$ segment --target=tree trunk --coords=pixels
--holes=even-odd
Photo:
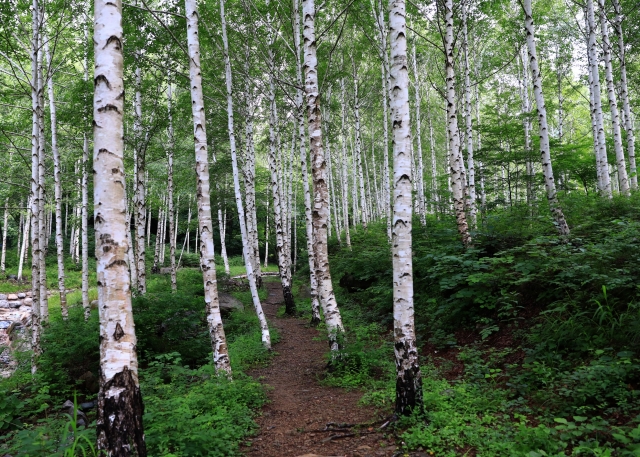
[[[200,52],[198,32],[198,14],[195,0],[185,0],[185,6],[187,21],[187,32],[189,56],[189,67],[196,160],[198,217],[200,238],[200,247],[201,267],[203,274],[207,320],[213,348],[213,361],[217,370],[231,374],[227,345],[220,313],[216,275],[212,220],[211,213],[206,126],[202,87],[202,79],[200,65]]]
[[[327,328],[331,350],[336,352],[340,347],[339,337],[344,331],[340,314],[333,289],[329,265],[327,238],[327,219],[329,210],[328,193],[326,174],[326,164],[322,142],[320,99],[318,84],[315,27],[315,7],[314,0],[303,0],[302,4],[303,10],[304,68],[308,126],[308,132],[310,140],[310,149],[312,160],[312,171],[314,190],[314,201],[312,217],[315,240],[314,247],[316,262],[316,272],[320,294],[320,300]]]
[[[397,374],[396,381],[396,398],[395,411],[397,415],[409,415],[414,411],[422,411],[422,386],[415,332],[413,298],[412,239],[411,231],[412,221],[412,191],[410,155],[407,150],[411,147],[409,96],[408,86],[409,82],[406,34],[405,5],[403,0],[390,0],[389,22],[391,57],[389,101],[390,100],[393,140],[394,175],[392,255],[393,263],[394,345]]]
[[[50,112],[51,134],[51,146],[54,164],[54,185],[55,205],[56,227],[56,244],[58,271],[58,284],[60,299],[61,314],[65,321],[68,316],[68,312],[66,296],[64,260],[64,250],[62,230],[62,209],[61,207],[62,195],[60,169],[60,158],[57,141],[57,124],[56,109],[53,82],[52,76],[48,82],[48,92]],[[49,67],[52,67],[52,62],[48,39],[44,35],[44,49]]]
[[[46,143],[45,137],[44,114],[44,89],[45,83],[43,59],[43,46],[40,46],[38,53],[38,114],[39,119],[38,124],[39,129],[38,154],[38,194],[39,192],[37,221],[38,223],[38,232],[40,251],[39,259],[40,313],[40,319],[43,323],[48,321],[48,298],[46,270],[46,258],[47,242],[45,201],[46,197],[45,186],[45,167],[46,153],[45,149]],[[44,27],[44,6],[41,4],[39,13],[40,27]]]
[[[232,163],[233,177],[235,197],[240,226],[244,258],[248,281],[254,307],[260,323],[262,339],[262,343],[266,349],[271,349],[271,342],[268,325],[258,295],[256,280],[254,273],[253,254],[247,231],[241,190],[240,185],[236,151],[233,109],[232,84],[232,76],[228,44],[224,6],[224,0],[220,0],[220,10],[222,29],[223,46],[225,63],[225,75],[227,94],[227,102],[228,130]]]
[[[23,269],[24,262],[26,261],[28,249],[31,224],[31,213],[30,209],[31,205],[30,198],[27,203],[27,211],[24,224],[23,232],[23,238],[19,253],[19,259],[17,279],[18,281],[22,281]]]
[[[346,115],[345,88],[344,79],[341,79],[341,100],[342,114],[341,137],[342,152],[341,161],[341,169],[342,201],[346,243],[350,250],[351,248],[350,231],[350,221],[348,209],[349,196],[348,187],[347,153],[346,138]]]
[[[177,215],[174,208],[173,199],[174,186],[173,179],[173,158],[175,142],[174,138],[172,104],[172,87],[171,74],[169,70],[168,77],[167,97],[168,119],[168,147],[167,151],[168,183],[168,203],[169,219],[170,241],[170,254],[171,276],[171,287],[173,292],[177,292],[177,279],[176,260],[175,256],[178,226],[177,228]]]
[[[538,115],[541,159],[547,197],[551,212],[554,219],[557,230],[560,235],[568,235],[570,231],[562,210],[557,199],[556,190],[552,168],[550,153],[546,108],[542,91],[542,79],[537,60],[536,53],[536,47],[534,35],[534,27],[531,6],[531,0],[524,0],[523,7],[525,14],[525,27],[534,94],[536,101]]]
[[[269,235],[269,198],[267,197],[266,205],[265,236],[265,249],[264,262],[263,266],[265,269],[268,267]]]
[[[95,88],[93,114],[94,124],[94,147],[93,160],[97,273],[98,295],[100,322],[100,391],[98,397],[97,431],[98,449],[105,451],[106,455],[115,457],[146,456],[142,418],[144,408],[138,381],[138,364],[136,352],[136,340],[131,302],[126,221],[127,204],[123,153],[124,149],[123,132],[124,101],[121,8],[119,3],[115,4],[104,0],[95,0],[94,54],[95,58]]]
[[[424,170],[421,135],[421,86],[417,66],[417,58],[415,42],[414,40],[413,48],[412,65],[414,76],[415,97],[416,127],[417,154],[418,158],[416,186],[417,187],[418,205],[418,212],[422,226],[426,226],[426,215],[424,187]]]
[[[620,6],[619,0],[611,0],[614,10],[616,16],[613,22],[614,32],[618,39],[618,54],[620,62],[620,97],[623,107],[625,129],[627,142],[627,151],[629,162],[629,169],[630,187],[634,190],[638,190],[638,181],[635,154],[635,137],[631,113],[628,89],[626,66],[625,47],[623,36],[622,25],[623,17]]]
[[[468,188],[469,198],[468,202],[469,212],[469,216],[472,226],[476,227],[476,215],[477,211],[476,206],[475,171],[473,145],[472,110],[471,105],[471,94],[470,71],[468,47],[467,16],[466,2],[462,2],[463,38],[464,66],[465,78],[465,85],[464,89],[465,97],[465,110],[466,130],[467,152],[468,180]]]
[[[361,221],[364,229],[367,230],[368,215],[367,210],[367,204],[364,184],[362,152],[362,145],[360,115],[360,100],[358,94],[358,85],[359,83],[355,63],[355,59],[352,59],[353,65],[354,102],[355,132],[355,154],[357,174],[359,183]]]
[[[471,245],[472,240],[470,235],[465,211],[464,190],[463,161],[460,149],[460,139],[458,127],[455,86],[454,49],[453,20],[453,0],[445,0],[444,4],[445,28],[446,80],[447,125],[449,148],[449,160],[452,194],[458,231],[465,246]]]
[[[6,254],[6,242],[7,238],[8,218],[8,203],[9,199],[7,197],[5,200],[5,205],[3,219],[2,245],[2,251],[0,261],[0,273],[5,274],[6,272],[5,268]]]
[[[619,192],[626,196],[630,196],[630,189],[628,175],[627,175],[625,158],[623,149],[617,98],[613,78],[613,74],[611,58],[611,47],[608,30],[608,21],[606,16],[604,0],[598,0],[602,39],[603,52],[605,67],[605,74],[609,105],[611,113],[611,120],[612,126],[619,187]]]
[[[146,245],[145,241],[146,223],[145,184],[145,163],[146,149],[143,145],[142,132],[142,99],[141,90],[142,80],[140,67],[136,67],[135,74],[134,115],[134,123],[133,127],[134,135],[134,162],[135,171],[134,175],[135,179],[134,202],[135,207],[134,212],[135,236],[135,257],[137,276],[137,292],[141,295],[146,294],[146,270],[145,251]],[[137,51],[135,54],[137,60],[141,58],[141,52]]]
[[[276,236],[276,252],[278,267],[284,295],[286,315],[295,315],[296,308],[291,289],[290,274],[286,251],[287,247],[286,238],[283,227],[283,201],[281,189],[282,187],[278,176],[277,151],[276,124],[276,114],[275,69],[275,60],[273,48],[274,38],[273,33],[270,28],[268,41],[269,47],[269,61],[270,77],[268,96],[270,104],[269,135],[269,150],[268,157],[271,179],[270,185],[272,190],[274,209],[274,221]],[[271,19],[269,15],[269,25]]]
[[[601,98],[600,80],[598,64],[595,17],[594,13],[593,0],[586,0],[586,18],[587,22],[589,65],[590,69],[591,81],[590,89],[593,96],[593,113],[595,120],[597,135],[597,153],[596,158],[601,180],[599,184],[599,192],[611,199],[612,194],[608,163],[607,160],[606,143]]]
[[[89,265],[88,261],[89,257],[88,234],[88,178],[89,166],[88,162],[89,158],[89,140],[85,131],[83,137],[82,175],[81,185],[82,203],[82,219],[81,223],[82,233],[82,295],[82,304],[84,312],[85,320],[88,320],[90,313],[89,288]],[[88,81],[88,51],[86,46],[89,46],[87,25],[85,20],[83,27],[85,39],[84,68],[84,82]],[[88,126],[88,119],[84,118],[84,127]]]

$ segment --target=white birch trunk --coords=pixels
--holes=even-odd
[[[62,195],[60,169],[60,158],[57,140],[57,120],[53,80],[51,77],[48,82],[48,93],[50,113],[51,133],[51,146],[54,164],[54,185],[55,205],[56,227],[56,244],[58,271],[58,284],[60,300],[61,313],[64,320],[68,318],[68,312],[66,296],[64,260],[64,250],[62,230],[62,209],[61,207]],[[47,38],[43,35],[44,41],[44,50],[49,67],[52,67],[51,55]]]
[[[627,151],[629,162],[629,169],[630,187],[634,190],[638,190],[638,182],[635,152],[635,136],[631,114],[627,78],[625,48],[622,29],[623,16],[620,7],[619,0],[611,0],[614,10],[616,16],[613,22],[614,31],[618,41],[618,56],[620,63],[620,98],[622,103],[624,116],[624,126],[626,131]]]
[[[219,229],[221,244],[221,254],[226,275],[230,275],[230,269],[226,247],[226,205],[225,207],[224,216],[221,207],[220,200],[218,202],[218,211]]]
[[[355,131],[355,154],[357,174],[359,184],[361,219],[362,224],[364,229],[367,230],[368,215],[367,212],[367,204],[365,192],[363,170],[361,129],[360,120],[360,102],[358,94],[358,85],[359,83],[356,71],[355,60],[352,60],[353,64],[354,103]]]
[[[554,219],[557,231],[561,235],[568,235],[570,231],[562,210],[558,201],[552,167],[550,152],[546,109],[542,89],[542,79],[536,56],[536,47],[534,35],[534,27],[531,6],[531,0],[524,0],[523,5],[525,16],[525,27],[532,80],[534,94],[536,101],[538,115],[541,159],[547,197],[551,212]]]
[[[232,85],[232,76],[227,35],[225,14],[224,9],[224,0],[220,0],[220,10],[222,29],[223,46],[225,63],[225,75],[227,94],[227,102],[228,130],[232,163],[234,188],[236,204],[239,218],[246,271],[253,303],[257,315],[260,323],[262,342],[266,349],[271,349],[271,343],[268,325],[260,301],[253,269],[254,265],[252,247],[250,244],[246,226],[245,216],[240,185],[236,150],[233,108]]]
[[[231,374],[227,345],[220,313],[217,285],[211,211],[207,145],[206,126],[202,87],[202,78],[200,66],[200,50],[198,32],[198,14],[195,0],[185,0],[185,9],[187,20],[187,31],[189,58],[189,67],[196,160],[198,217],[200,238],[200,247],[201,267],[203,274],[207,320],[213,348],[213,361],[217,370]]]
[[[417,180],[415,180],[418,193],[418,212],[420,219],[421,225],[426,226],[426,207],[424,188],[424,170],[421,133],[421,86],[417,66],[417,58],[415,40],[412,49],[412,67],[414,75],[415,98],[416,126],[416,135],[418,163],[417,166]]]
[[[174,208],[173,199],[174,186],[173,179],[173,158],[175,142],[173,124],[172,101],[172,87],[171,74],[169,70],[168,75],[167,99],[168,133],[167,165],[168,181],[168,208],[169,214],[170,246],[171,285],[172,291],[177,292],[177,270],[175,254],[176,248],[178,225],[177,215]],[[145,217],[146,215],[146,207],[145,209]],[[142,225],[143,229],[146,227]]]
[[[18,281],[22,281],[23,277],[23,266],[27,256],[31,224],[31,213],[30,209],[31,205],[31,198],[28,199],[27,206],[27,210],[24,225],[22,242],[19,253],[19,261],[17,279]]]
[[[308,129],[312,162],[312,172],[314,188],[314,202],[312,216],[314,235],[314,246],[316,262],[316,272],[320,294],[320,302],[323,312],[328,333],[331,350],[336,352],[340,348],[339,337],[344,331],[340,314],[335,297],[330,273],[327,240],[327,221],[329,209],[326,169],[322,140],[320,97],[318,85],[315,27],[315,7],[314,0],[303,0],[302,4],[303,12],[303,35],[304,43],[303,50],[304,54],[303,65],[305,80],[305,88],[307,109]]]
[[[314,239],[311,200],[308,171],[307,158],[307,141],[305,129],[304,93],[303,86],[301,51],[300,22],[299,0],[293,0],[294,28],[294,43],[296,56],[298,89],[296,94],[297,112],[297,123],[300,146],[300,159],[301,175],[303,187],[305,211],[305,229],[309,268],[310,270],[310,288],[312,315],[311,322],[311,326],[317,326],[320,322],[320,307],[316,267],[315,253],[313,248],[314,244]],[[336,225],[336,231],[339,237],[340,228]]]
[[[470,71],[468,45],[468,41],[467,20],[468,16],[466,3],[462,1],[463,38],[464,68],[465,76],[465,84],[464,88],[465,100],[466,140],[467,144],[468,188],[469,199],[468,202],[470,223],[474,228],[476,225],[476,215],[477,211],[476,206],[475,169],[473,146],[472,109],[471,102],[471,94]]]
[[[613,133],[615,155],[616,155],[617,176],[619,185],[619,192],[626,196],[630,196],[630,190],[629,181],[626,169],[626,163],[622,143],[622,139],[618,106],[613,76],[611,49],[611,45],[608,30],[608,21],[606,16],[604,0],[598,0],[602,39],[603,54],[605,66],[605,76],[607,87],[608,98],[611,115],[611,121]]]
[[[42,322],[47,322],[49,317],[48,308],[48,299],[46,267],[45,261],[47,246],[46,216],[45,205],[46,200],[45,189],[45,167],[46,153],[45,149],[46,143],[45,137],[44,104],[44,89],[45,83],[43,59],[43,46],[41,45],[38,51],[38,114],[39,120],[38,125],[39,129],[38,154],[38,191],[39,195],[38,206],[38,231],[40,251],[39,260],[39,273],[40,277],[39,281],[40,291],[40,318]],[[41,4],[39,15],[40,27],[44,28],[44,6]],[[40,32],[43,39],[42,32]]]
[[[98,448],[108,455],[136,456],[146,456],[142,421],[143,405],[138,380],[138,364],[136,352],[136,340],[131,301],[131,294],[127,255],[128,247],[126,222],[127,206],[124,163],[123,119],[124,103],[121,6],[106,0],[95,0],[94,54],[95,58],[95,88],[93,109],[94,129],[94,151],[93,155],[96,246],[98,297],[100,321],[100,390],[98,398],[97,432]]]
[[[411,146],[410,122],[408,61],[406,37],[406,14],[404,0],[389,0],[389,21],[391,57],[389,101],[390,100],[393,141],[394,177],[392,240],[394,320],[394,345],[397,374],[396,379],[396,398],[395,411],[397,415],[409,415],[414,411],[419,412],[422,408],[422,388],[414,321],[412,250],[412,191],[410,154],[408,150]]]
[[[5,274],[6,250],[7,252],[6,246],[8,223],[8,197],[5,200],[5,205],[3,219],[2,245],[2,251],[0,261],[0,273]]]
[[[146,268],[145,251],[146,247],[145,238],[146,229],[145,178],[145,159],[146,153],[142,144],[142,99],[141,90],[142,80],[140,67],[136,67],[135,72],[134,118],[134,123],[133,127],[134,135],[135,187],[134,196],[135,252],[135,257],[137,276],[137,293],[143,296],[146,292]],[[141,52],[136,52],[136,59],[141,59]]]
[[[265,236],[265,247],[264,262],[263,267],[266,269],[268,266],[269,239],[269,198],[267,197],[266,205]]]
[[[604,195],[611,198],[612,194],[608,163],[607,159],[605,135],[601,98],[600,79],[598,65],[598,60],[596,36],[596,27],[593,0],[586,0],[586,15],[588,27],[588,48],[590,73],[592,78],[590,88],[593,95],[593,113],[595,120],[598,141],[597,142],[597,153],[596,158],[600,173],[601,180],[599,190]]]
[[[445,0],[444,4],[445,28],[446,79],[446,97],[447,125],[449,149],[449,160],[452,195],[458,231],[465,246],[469,246],[472,242],[466,217],[465,208],[463,165],[463,160],[460,148],[460,139],[458,127],[455,87],[454,48],[453,21],[453,0]]]
[[[344,79],[341,79],[341,100],[342,114],[341,137],[342,154],[341,157],[341,169],[342,201],[344,225],[346,242],[347,246],[351,249],[350,230],[350,221],[348,209],[349,196],[348,187],[347,152],[346,137],[346,114],[345,91],[345,86]]]
[[[154,256],[154,261],[152,269],[152,272],[157,274],[159,271],[160,254],[161,232],[161,228],[163,213],[163,207],[161,202],[158,211],[158,220],[157,225],[155,245]]]

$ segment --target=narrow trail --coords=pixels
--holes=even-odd
[[[355,391],[321,385],[318,380],[323,373],[326,365],[323,355],[328,349],[325,340],[319,341],[319,331],[307,326],[307,322],[294,318],[280,318],[276,315],[278,308],[283,302],[281,283],[264,281],[270,295],[262,305],[271,326],[280,331],[280,342],[273,347],[277,354],[268,367],[252,370],[249,374],[271,388],[268,393],[269,402],[262,409],[261,414],[256,420],[260,428],[259,434],[251,440],[252,445],[244,448],[243,452],[250,457],[344,456],[353,457],[393,456],[397,452],[393,438],[384,438],[383,434],[376,432],[378,426],[356,428],[343,432],[324,430],[328,423],[345,424],[363,424],[378,421],[379,417],[372,408],[357,406],[363,393]],[[353,436],[337,437],[349,434]]]

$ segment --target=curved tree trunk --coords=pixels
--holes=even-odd
[[[213,229],[211,213],[207,144],[205,113],[202,88],[202,79],[200,65],[200,52],[198,32],[198,14],[195,0],[185,0],[185,11],[187,19],[187,31],[189,58],[189,68],[196,161],[198,218],[200,238],[200,254],[205,293],[206,315],[213,348],[213,361],[217,370],[231,374],[231,370],[226,339],[221,318],[217,286],[213,237]]]
[[[316,261],[316,273],[318,281],[320,294],[320,303],[322,307],[332,352],[340,349],[339,337],[344,331],[340,314],[333,289],[329,265],[327,238],[327,221],[329,209],[329,199],[326,174],[326,163],[322,143],[320,99],[318,84],[315,27],[315,7],[314,0],[303,0],[303,12],[304,64],[305,86],[308,121],[308,132],[310,140],[310,150],[312,158],[312,171],[314,190],[314,203],[312,217],[315,240],[314,246]]]
[[[225,14],[224,9],[224,0],[220,0],[220,10],[222,29],[223,46],[225,63],[225,75],[227,94],[228,130],[232,163],[235,198],[239,219],[242,241],[243,251],[248,281],[254,307],[260,323],[262,339],[262,342],[266,349],[271,349],[271,342],[268,325],[258,296],[258,292],[254,272],[253,254],[246,226],[246,222],[239,179],[239,173],[237,161],[233,109],[232,82],[232,76],[228,45]]]
[[[542,89],[542,79],[537,60],[534,33],[534,27],[531,6],[531,0],[524,0],[523,7],[525,14],[525,26],[528,50],[534,95],[536,100],[539,124],[540,151],[546,192],[549,205],[557,230],[560,235],[568,235],[570,231],[562,210],[557,199],[557,196],[551,161],[546,110]]]
[[[463,160],[460,148],[460,140],[457,117],[457,109],[455,89],[454,47],[453,22],[453,0],[444,1],[445,33],[446,83],[446,97],[447,125],[449,149],[449,160],[452,195],[458,231],[465,246],[471,245],[472,241],[469,231],[465,209],[464,189],[465,185]]]
[[[96,247],[98,295],[100,322],[100,391],[98,397],[97,433],[98,448],[110,456],[147,456],[142,423],[143,405],[138,380],[138,364],[136,352],[136,340],[131,304],[130,281],[128,265],[128,247],[126,223],[127,205],[123,153],[124,149],[123,132],[124,102],[121,6],[106,0],[95,0],[95,11],[94,52],[95,56],[95,87],[93,112],[94,124],[94,151],[93,156]]]

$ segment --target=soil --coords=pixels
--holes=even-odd
[[[252,444],[244,448],[242,452],[251,457],[343,456],[356,457],[392,456],[398,453],[393,435],[388,437],[379,427],[385,419],[372,408],[357,405],[363,392],[322,385],[320,381],[326,369],[326,360],[322,357],[328,350],[326,340],[318,329],[309,327],[308,322],[295,318],[277,316],[277,311],[284,301],[280,283],[264,281],[264,285],[270,293],[262,306],[271,326],[277,328],[280,334],[280,341],[273,347],[277,354],[269,366],[251,371],[251,375],[268,387],[269,402],[263,407],[260,415],[256,420],[260,428],[259,434],[249,440]],[[359,425],[350,427],[338,426],[342,424]]]

